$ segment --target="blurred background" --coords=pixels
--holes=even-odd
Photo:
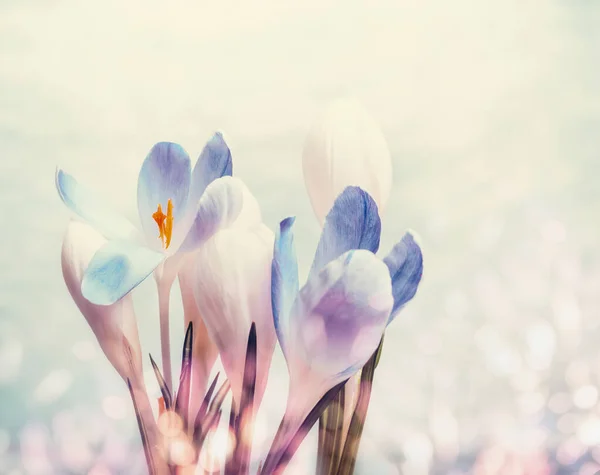
[[[296,240],[302,275],[307,274],[320,231],[304,188],[301,164],[302,140],[326,101],[348,93],[359,98],[384,129],[394,160],[394,189],[383,220],[382,252],[387,252],[409,227],[421,239],[426,271],[419,292],[388,331],[361,448],[360,474],[596,474],[600,469],[600,198],[598,152],[600,118],[600,3],[592,0],[414,1],[157,1],[0,0],[0,201],[3,212],[0,257],[0,474],[138,474],[145,470],[132,408],[124,385],[102,354],[89,328],[68,295],[60,270],[60,245],[69,217],[54,188],[55,166],[61,166],[136,221],[136,180],[141,162],[156,141],[178,141],[195,158],[215,128],[224,130],[233,152],[234,174],[244,179],[261,204],[266,223],[272,228],[285,216],[296,215]],[[160,357],[155,283],[149,278],[135,294],[143,350]],[[287,383],[285,365],[279,353],[274,362],[262,420],[266,437],[274,432],[283,408]],[[177,356],[184,334],[177,289],[172,294],[172,345]],[[307,461],[315,441],[313,432],[297,459]]]

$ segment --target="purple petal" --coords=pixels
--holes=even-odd
[[[209,184],[218,178],[232,175],[232,158],[230,150],[221,133],[217,131],[207,143],[201,153],[193,169],[192,174],[189,198],[190,207],[195,208],[198,204],[200,198]]]
[[[272,267],[271,295],[272,309],[275,329],[283,351],[285,354],[284,341],[284,336],[285,332],[283,328],[287,323],[292,306],[299,290],[298,269],[294,245],[293,232],[292,228],[295,220],[295,217],[289,217],[281,221],[279,231],[276,236],[275,240]]]
[[[159,231],[157,225],[152,216],[159,204],[166,215],[168,199],[172,201],[173,207],[174,229],[183,221],[186,214],[191,177],[191,164],[189,156],[180,145],[168,142],[159,142],[151,149],[141,168],[138,180],[137,198],[138,202],[138,209],[142,227],[152,248],[161,249],[162,243],[159,237]]]
[[[364,250],[348,251],[328,264],[317,274],[310,277],[306,285],[301,289],[290,314],[290,327],[285,338],[290,347],[287,352],[304,361],[311,370],[318,372],[332,384],[336,384],[364,365],[376,349],[385,328],[393,303],[391,284],[388,268],[371,252]]]
[[[328,263],[349,250],[358,249],[365,249],[374,253],[378,251],[381,229],[381,222],[379,217],[376,203],[368,193],[358,187],[351,186],[346,188],[336,199],[332,208],[327,216],[310,273],[311,277]]]
[[[402,240],[396,244],[390,253],[385,257],[384,262],[389,269],[390,275],[392,279],[392,287],[394,299],[394,304],[390,318],[390,322],[394,319],[399,310],[410,300],[414,297],[421,279],[423,270],[423,261],[421,249],[410,233],[406,233]]]

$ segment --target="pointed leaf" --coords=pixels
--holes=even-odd
[[[151,355],[149,355],[152,367],[161,391],[162,396],[164,401],[165,407],[166,410],[170,410],[173,404],[171,392],[167,386],[165,381],[161,373],[159,368],[154,360]]]
[[[205,416],[208,409],[211,398],[214,391],[220,375],[220,373],[218,372],[212,382],[203,400],[196,416],[194,426],[195,428],[199,426],[202,420]]]
[[[232,404],[230,423],[234,431],[236,444],[232,457],[228,460],[225,471],[226,474],[236,475],[239,474],[244,475],[248,473],[250,463],[251,441],[248,444],[248,438],[244,436],[247,427],[251,427],[253,423],[254,413],[254,396],[256,384],[257,352],[257,343],[256,324],[252,321],[248,339],[244,372],[242,394],[240,403],[239,414],[234,414],[234,404]],[[232,423],[231,416],[233,416],[233,426]]]
[[[194,443],[197,448],[201,447],[202,442],[206,436],[211,425],[214,421],[216,413],[219,412],[225,398],[231,387],[229,381],[226,380],[221,386],[209,407],[209,409],[205,416],[194,429],[194,438],[193,436]]]
[[[186,332],[182,354],[182,361],[179,386],[175,403],[175,411],[184,420],[184,427],[187,429],[189,422],[189,405],[190,389],[191,375],[192,359],[193,337],[193,326],[192,322],[189,322]]]
[[[209,413],[207,421],[206,427],[201,430],[196,443],[197,450],[200,451],[206,438],[206,437],[211,430],[215,430],[219,425],[222,413],[222,409],[220,409],[214,413]]]

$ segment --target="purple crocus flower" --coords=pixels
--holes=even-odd
[[[414,296],[422,271],[422,258],[420,249],[410,234],[406,234],[383,261],[375,255],[379,247],[381,224],[376,203],[367,192],[357,187],[347,187],[337,198],[327,217],[306,284],[299,289],[298,270],[293,241],[292,229],[294,218],[282,220],[275,242],[272,270],[272,307],[276,332],[287,363],[290,376],[290,387],[285,417],[290,427],[298,425],[321,397],[335,385],[349,378],[361,369],[376,349],[386,327],[404,304]]]

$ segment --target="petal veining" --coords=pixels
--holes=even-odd
[[[394,304],[390,318],[390,322],[394,319],[400,309],[409,301],[414,297],[421,279],[423,270],[423,259],[421,249],[410,233],[406,233],[402,240],[396,244],[392,250],[383,260],[389,269],[390,274],[392,281],[392,285],[394,300]]]
[[[159,142],[151,149],[141,168],[138,180],[137,196],[139,217],[149,245],[154,249],[164,248],[164,243],[160,236],[160,231],[153,217],[159,204],[166,210],[170,199],[171,200],[173,225],[176,229],[179,222],[183,222],[186,214],[191,177],[191,164],[189,156],[180,145],[168,142]]]
[[[376,254],[379,246],[381,229],[381,223],[376,203],[368,193],[358,187],[350,186],[345,189],[336,199],[332,208],[327,216],[310,273],[312,275],[318,272],[328,263],[348,251],[354,249],[366,249]]]

